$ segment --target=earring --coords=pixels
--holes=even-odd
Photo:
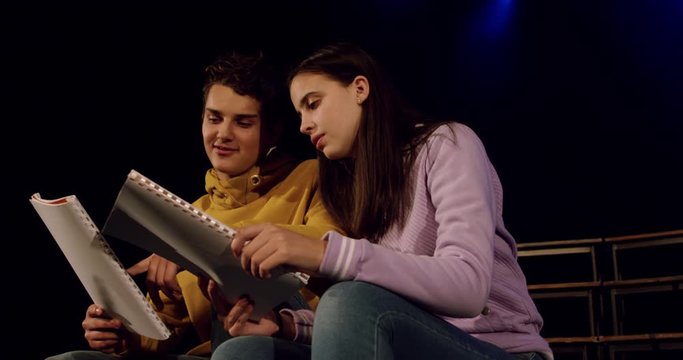
[[[361,99],[359,94],[357,97],[357,104],[360,105],[361,103]]]

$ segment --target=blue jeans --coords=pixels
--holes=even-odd
[[[301,360],[310,359],[310,346],[283,339],[266,336],[240,336],[231,338],[224,342],[216,348],[212,355],[211,360],[270,360],[274,359],[283,360]]]
[[[89,350],[81,350],[77,351],[73,351],[50,357],[45,360],[120,360],[123,358],[117,355],[107,354],[99,351]],[[162,358],[168,360],[205,360],[208,358],[186,355],[168,355]],[[133,360],[137,358],[134,357],[126,357],[124,358]]]
[[[495,345],[481,341],[394,293],[380,287],[360,281],[350,281],[336,284],[325,293],[318,306],[313,331],[312,358],[332,360],[361,359],[515,359],[515,357]]]
[[[99,351],[89,350],[77,350],[49,357],[45,360],[121,360],[122,356],[107,354]],[[211,340],[213,349],[214,348],[231,337],[225,331],[221,322],[216,319],[215,313],[212,309]],[[272,350],[268,350],[268,354],[273,354],[287,353],[286,349],[293,348],[295,349],[300,347],[298,344],[275,338],[277,345],[271,346]],[[287,308],[296,309],[311,309],[301,294],[298,293],[289,299],[285,305]],[[175,360],[208,360],[208,358],[188,355],[167,355],[161,356],[153,354],[148,354],[142,358],[153,357],[154,359]],[[237,357],[227,357],[227,355],[221,355],[223,359],[236,358],[240,358],[239,356],[250,359],[254,358],[249,353],[238,349],[234,351]],[[304,352],[300,357],[298,352],[294,353],[298,356],[291,359],[303,359],[310,358],[310,347],[301,345]],[[262,352],[261,345],[258,345],[256,350],[249,350],[257,356]],[[135,360],[139,357],[131,356],[126,356],[122,359],[131,360]],[[263,339],[256,339],[257,343],[262,342],[267,339],[274,340],[268,336]],[[248,337],[243,337],[242,340],[236,341],[236,346],[238,346]],[[268,349],[268,346],[263,346],[264,349]],[[286,350],[280,350],[281,347]]]
[[[413,359],[417,358],[484,359],[542,359],[537,353],[511,354],[489,343],[478,340],[450,324],[413,304],[402,297],[380,287],[362,282],[352,281],[335,284],[322,297],[317,309],[313,331],[313,344],[310,351],[308,346],[270,337],[247,336],[230,339],[217,348],[211,359],[217,360],[253,359],[258,360],[281,359]]]

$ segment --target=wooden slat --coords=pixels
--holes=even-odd
[[[599,342],[599,338],[595,336],[589,337],[562,337],[544,338],[550,344],[566,344],[587,343],[595,343]]]
[[[659,341],[674,340],[683,340],[683,332],[677,332],[673,333],[658,333],[640,334],[624,335],[602,336],[598,336],[598,342],[636,342],[651,341],[655,340]]]
[[[532,284],[527,286],[529,291],[540,290],[544,290],[567,289],[578,289],[595,288],[600,286],[601,282],[596,282],[590,281],[592,282],[582,282],[560,283],[538,284]]]
[[[587,343],[615,343],[613,342],[630,343],[648,341],[683,340],[683,332],[676,332],[672,333],[660,333],[638,334],[624,335],[602,336],[574,337],[556,337],[544,338],[550,344],[564,344]]]
[[[677,275],[673,276],[668,276],[649,278],[644,278],[624,280],[618,280],[604,281],[602,285],[609,287],[623,287],[639,285],[646,285],[667,284],[672,283],[683,282],[683,275]]]
[[[674,236],[683,235],[683,230],[675,230],[671,231],[668,231],[642,234],[632,235],[613,237],[606,237],[604,242],[620,242],[638,240],[653,238],[657,238]]]
[[[519,257],[535,256],[552,255],[565,255],[572,254],[591,253],[591,247],[567,247],[565,248],[542,249],[526,250],[521,250],[517,253]]]
[[[554,241],[539,242],[527,243],[517,243],[517,249],[540,248],[570,246],[588,245],[597,244],[603,242],[603,238],[591,238],[589,239],[560,240]]]

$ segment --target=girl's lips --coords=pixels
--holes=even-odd
[[[323,149],[325,146],[325,142],[323,141],[325,137],[324,135],[317,135],[312,138],[311,141],[315,147],[318,151],[323,151]]]
[[[322,150],[322,149],[324,146],[323,140],[324,136],[323,134],[319,134],[321,135],[316,135],[311,138],[311,141],[317,150]]]

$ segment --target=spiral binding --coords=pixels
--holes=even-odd
[[[128,176],[128,178],[137,183],[145,189],[153,193],[158,197],[171,204],[175,207],[188,214],[199,221],[208,225],[208,227],[224,234],[231,240],[234,236],[236,231],[207,214],[194,207],[189,203],[156,183],[135,170],[131,170]],[[310,276],[304,273],[298,272],[291,272],[292,275],[305,284],[307,284]]]
[[[158,197],[171,204],[176,208],[188,214],[193,218],[205,224],[210,228],[223,234],[230,239],[232,239],[236,233],[235,230],[229,227],[207,214],[201,211],[186,201],[132,169],[128,176],[128,178],[134,181],[148,191],[152,192]]]
[[[120,260],[110,247],[108,243],[90,217],[77,199],[75,199],[74,204],[75,205],[74,209],[77,213],[82,221],[88,225],[91,233],[99,242],[103,250],[110,258],[115,265],[117,265],[120,270],[121,276],[125,278],[131,285],[131,289],[134,289],[145,308],[146,312],[150,314],[152,319],[156,322],[158,329],[167,335],[170,335],[170,332],[166,326],[152,307],[145,296],[125,268]]]

